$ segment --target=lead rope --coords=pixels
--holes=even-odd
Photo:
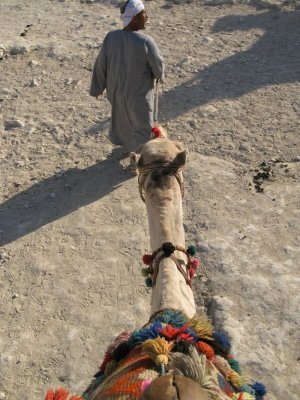
[[[154,107],[154,124],[156,124],[158,119],[158,100],[159,88],[158,84],[159,86],[159,81],[157,78],[155,85],[155,90]]]

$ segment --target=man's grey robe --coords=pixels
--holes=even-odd
[[[95,63],[90,90],[90,96],[96,96],[101,95],[105,88],[112,107],[112,113],[109,136],[112,143],[123,145],[129,152],[135,150],[137,146],[149,140],[153,119],[154,95],[154,79],[164,79],[164,62],[157,46],[152,38],[141,33],[122,30],[116,30],[107,34]]]

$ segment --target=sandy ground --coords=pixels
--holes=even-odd
[[[121,149],[110,144],[106,134],[111,109],[105,97],[97,101],[88,95],[92,66],[106,32],[121,26],[114,2],[105,1],[88,4],[77,1],[35,0],[1,0],[0,51],[0,167],[1,200],[0,213],[0,398],[12,400],[41,400],[47,389],[63,385],[80,393],[90,381],[111,338],[126,327],[132,329],[145,323],[149,315],[150,296],[140,275],[141,257],[150,246],[146,210],[138,195],[137,180],[122,169],[127,162]],[[195,295],[199,307],[206,307],[218,327],[227,331],[232,338],[235,356],[252,376],[266,384],[270,393],[269,399],[300,399],[299,366],[300,156],[299,121],[300,111],[300,12],[287,8],[282,11],[257,10],[247,5],[208,7],[197,1],[180,5],[158,0],[145,2],[151,18],[147,31],[157,42],[167,62],[167,80],[160,97],[160,120],[168,119],[170,138],[182,141],[189,150],[189,162],[185,170],[186,195],[184,201],[184,215],[187,243],[196,243],[207,275],[196,282]]]

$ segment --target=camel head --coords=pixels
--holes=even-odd
[[[150,186],[155,187],[160,187],[166,189],[170,186],[172,181],[171,177],[178,174],[186,163],[188,150],[183,148],[183,145],[179,142],[172,141],[163,136],[149,141],[142,146],[139,150],[140,157],[137,163],[139,173],[142,178],[144,189]]]

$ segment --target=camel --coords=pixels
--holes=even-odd
[[[135,153],[131,155],[131,167],[137,166],[140,194],[146,205],[149,223],[151,253],[144,255],[143,260],[147,267],[143,269],[148,285],[152,287],[151,306],[151,316],[149,322],[142,328],[133,332],[123,331],[109,346],[95,378],[81,397],[77,396],[69,397],[69,393],[64,389],[48,392],[45,400],[117,400],[210,400],[262,400],[266,391],[262,384],[250,381],[241,374],[240,366],[230,353],[230,342],[226,335],[214,331],[211,322],[206,315],[196,315],[196,308],[191,283],[198,265],[191,247],[185,248],[185,236],[183,227],[182,200],[184,192],[182,170],[186,162],[187,153],[182,144],[168,139],[161,128],[155,128],[153,138],[139,149],[139,161]]]

